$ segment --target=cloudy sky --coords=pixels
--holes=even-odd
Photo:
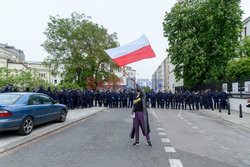
[[[137,78],[146,79],[150,79],[153,73],[168,54],[165,51],[168,46],[167,39],[163,38],[162,22],[166,11],[169,12],[177,0],[0,0],[0,43],[6,43],[24,51],[26,56],[26,60],[41,61],[47,56],[47,54],[40,45],[42,44],[45,39],[43,33],[49,20],[50,15],[54,16],[59,15],[62,17],[69,17],[72,12],[84,13],[87,15],[92,17],[92,21],[99,23],[109,30],[110,33],[117,32],[120,44],[122,45],[132,41],[144,34],[148,37],[152,47],[157,56],[156,58],[144,60],[131,64],[132,67],[137,70]],[[241,6],[245,13],[243,16],[243,20],[250,16],[250,0],[242,0]]]

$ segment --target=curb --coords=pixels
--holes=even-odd
[[[19,140],[12,143],[7,144],[2,147],[0,147],[0,155],[7,151],[8,151],[24,144],[28,142],[30,142],[40,137],[44,136],[53,132],[57,130],[63,129],[63,128],[75,123],[79,122],[88,118],[92,116],[94,116],[103,112],[107,109],[106,108],[98,111],[94,111],[89,113],[88,114],[78,118],[73,119],[68,122],[60,123],[54,125],[56,126],[46,128],[36,132],[32,133],[24,138]]]

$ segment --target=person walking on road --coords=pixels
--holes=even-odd
[[[142,132],[145,137],[146,135],[146,138],[148,146],[152,147],[149,134],[150,133],[150,129],[148,117],[148,113],[146,103],[146,95],[142,90],[138,84],[136,82],[137,90],[137,95],[134,101],[133,102],[133,107],[132,111],[131,116],[133,119],[133,127],[131,131],[130,136],[133,140],[135,134],[136,138],[136,139],[133,145],[138,145],[140,144],[139,139],[139,125],[141,126]]]

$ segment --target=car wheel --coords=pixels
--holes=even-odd
[[[65,122],[67,114],[65,109],[63,109],[60,115],[59,122]]]
[[[32,117],[26,117],[22,122],[22,123],[19,130],[18,131],[19,134],[22,135],[29,135],[32,131],[34,126],[34,122]]]

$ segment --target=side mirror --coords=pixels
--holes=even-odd
[[[52,100],[52,103],[54,104],[58,103],[56,101]]]

